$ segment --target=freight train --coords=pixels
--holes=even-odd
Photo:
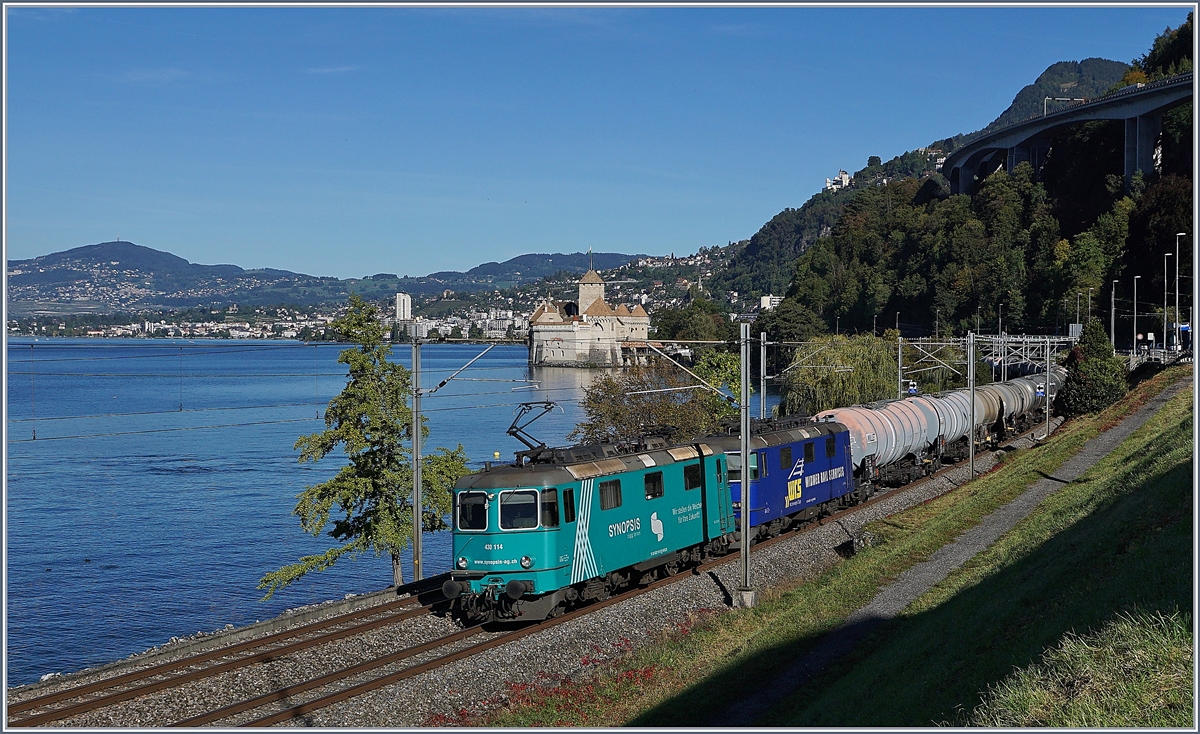
[[[749,511],[751,543],[863,501],[885,488],[900,486],[967,456],[970,439],[979,447],[993,446],[1013,433],[1029,429],[1043,414],[1047,394],[1056,395],[1067,373],[1057,366],[1052,371],[975,388],[974,425],[967,388],[823,412],[814,417],[755,421],[748,460],[742,461],[739,436],[733,431],[672,445],[650,436],[637,445],[605,444],[552,448],[527,440],[515,421],[509,432],[529,445],[511,465],[492,467],[460,479],[454,490],[452,570],[442,589],[455,615],[470,621],[535,621],[559,615],[569,609],[671,575],[707,559],[727,553],[738,543],[741,512]]]

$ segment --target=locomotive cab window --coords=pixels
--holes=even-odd
[[[485,492],[468,492],[458,493],[458,510],[456,514],[458,530],[487,530],[487,497]]]
[[[724,464],[719,458],[716,463],[717,477],[718,483],[724,484],[726,480],[724,473]]]
[[[729,481],[741,481],[741,475],[742,463],[740,454],[727,454],[729,466]],[[750,455],[750,479],[753,481],[759,479],[758,468],[757,454],[752,452]]]
[[[793,450],[791,446],[787,446],[780,449],[780,470],[791,470],[793,467]]]
[[[647,500],[662,497],[664,493],[663,473],[660,471],[646,474],[644,478],[645,494]]]
[[[833,458],[836,454],[836,448],[835,439],[832,437],[827,437],[825,443],[825,454],[827,458]]]
[[[541,526],[551,528],[559,526],[559,509],[556,488],[548,488],[541,491]]]
[[[538,524],[538,513],[539,493],[535,490],[520,490],[500,492],[500,527],[504,530],[537,528]]]
[[[685,490],[699,489],[702,485],[702,470],[699,464],[690,464],[684,466],[684,482]]]
[[[563,522],[570,523],[575,521],[575,505],[573,488],[567,488],[563,490]]]
[[[804,459],[806,463],[811,462],[815,460],[815,453],[814,442],[809,441],[804,444]]]
[[[606,510],[620,507],[622,503],[620,480],[612,480],[600,483],[600,500],[601,510]]]

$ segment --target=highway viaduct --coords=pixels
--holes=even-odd
[[[1136,170],[1150,172],[1155,169],[1154,154],[1158,141],[1163,113],[1193,98],[1193,74],[1189,72],[1166,80],[1130,86],[1095,99],[1069,106],[1064,109],[1009,125],[970,140],[947,156],[942,168],[943,175],[950,181],[951,193],[974,193],[981,179],[1004,164],[1009,172],[1020,162],[1029,161],[1037,170],[1049,154],[1051,135],[1066,126],[1094,120],[1125,120],[1124,173],[1127,188]]]

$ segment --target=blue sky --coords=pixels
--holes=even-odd
[[[21,259],[120,237],[204,264],[227,263],[349,278],[383,272],[418,275],[536,252],[612,251],[677,255],[750,236],[781,209],[800,206],[840,169],[858,170],[870,154],[886,158],[989,123],[1018,92],[1054,61],[1102,57],[1126,62],[1146,52],[1156,34],[1185,20],[1187,8],[488,8],[171,8],[7,9],[6,256]]]

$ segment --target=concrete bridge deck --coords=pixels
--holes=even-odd
[[[1125,178],[1127,187],[1136,170],[1154,171],[1154,154],[1160,132],[1162,113],[1193,98],[1194,75],[1190,72],[1169,79],[1127,87],[1095,99],[1071,105],[1061,110],[1017,122],[971,139],[947,156],[941,172],[949,180],[952,193],[973,193],[981,179],[1004,164],[1009,172],[1020,162],[1028,161],[1037,169],[1045,161],[1052,135],[1066,126],[1097,120],[1125,120]]]

